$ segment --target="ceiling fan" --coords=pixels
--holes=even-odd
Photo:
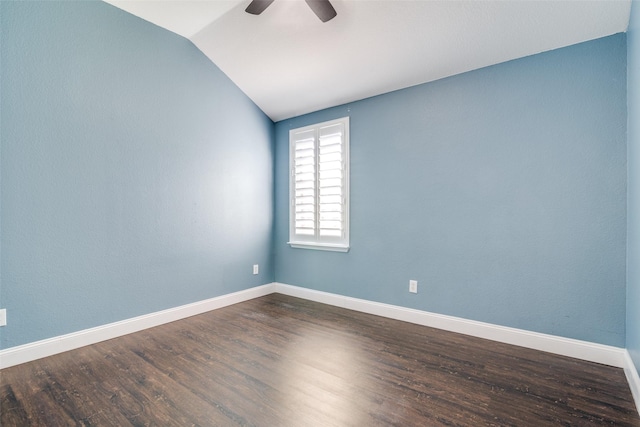
[[[322,22],[326,22],[335,17],[337,13],[331,4],[329,0],[305,0],[309,6]],[[262,13],[274,0],[253,0],[245,10],[248,13],[258,15]]]

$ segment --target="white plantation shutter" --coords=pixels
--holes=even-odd
[[[348,222],[348,144],[349,117],[290,131],[291,163],[291,205],[290,244],[294,247],[300,247],[344,251],[348,250],[349,245]]]
[[[319,219],[319,236],[342,237],[343,225],[343,180],[344,176],[343,171],[344,166],[342,154],[343,125],[340,123],[319,129],[318,158],[318,187],[319,197],[318,201]]]
[[[295,234],[303,236],[315,236],[316,232],[316,216],[317,212],[316,205],[316,139],[314,131],[307,131],[298,134],[294,144],[294,193],[294,218]]]

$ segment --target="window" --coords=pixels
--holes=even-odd
[[[349,117],[339,119],[290,131],[290,239],[289,244],[293,247],[347,252],[349,247]]]

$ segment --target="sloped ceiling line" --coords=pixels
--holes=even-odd
[[[320,22],[303,0],[277,0],[258,17],[243,12],[251,0],[104,0],[115,6],[189,39],[260,107],[272,120],[277,121],[314,111],[546,51],[626,31],[629,21],[631,0],[522,0],[500,1],[472,0],[331,0],[338,16],[327,23]]]

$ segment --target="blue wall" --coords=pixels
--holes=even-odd
[[[626,35],[621,34],[522,59],[276,123],[275,276],[279,282],[360,298],[621,347],[625,346],[626,166]],[[347,115],[351,117],[351,250],[347,254],[288,248],[288,129]],[[408,294],[408,279],[419,281],[419,294]]]
[[[7,308],[8,325],[0,329],[2,348],[8,347],[112,322],[252,287],[273,281],[271,253],[273,210],[273,123],[215,66],[187,40],[101,2],[0,2],[2,51],[1,102],[1,223],[2,243],[0,307]],[[252,275],[253,263],[260,263],[261,275]]]
[[[275,281],[341,294],[621,347],[625,342],[640,367],[640,263],[634,262],[640,252],[639,199],[640,180],[632,171],[640,159],[638,116],[638,5],[635,1],[628,47],[622,34],[518,60],[285,121],[274,124],[188,41],[101,2],[0,2],[1,21],[0,132],[0,306],[8,310],[8,325],[0,330],[0,349],[31,342]],[[351,116],[351,251],[346,254],[288,248],[288,129],[347,115]],[[629,282],[625,291],[626,207],[627,48],[629,81]],[[408,294],[408,279],[419,280],[419,294]],[[261,264],[261,275],[250,274],[253,263]]]
[[[627,318],[626,345],[636,367],[640,371],[640,5],[639,1],[633,1],[630,24],[627,35],[628,75],[628,226],[627,283]]]

